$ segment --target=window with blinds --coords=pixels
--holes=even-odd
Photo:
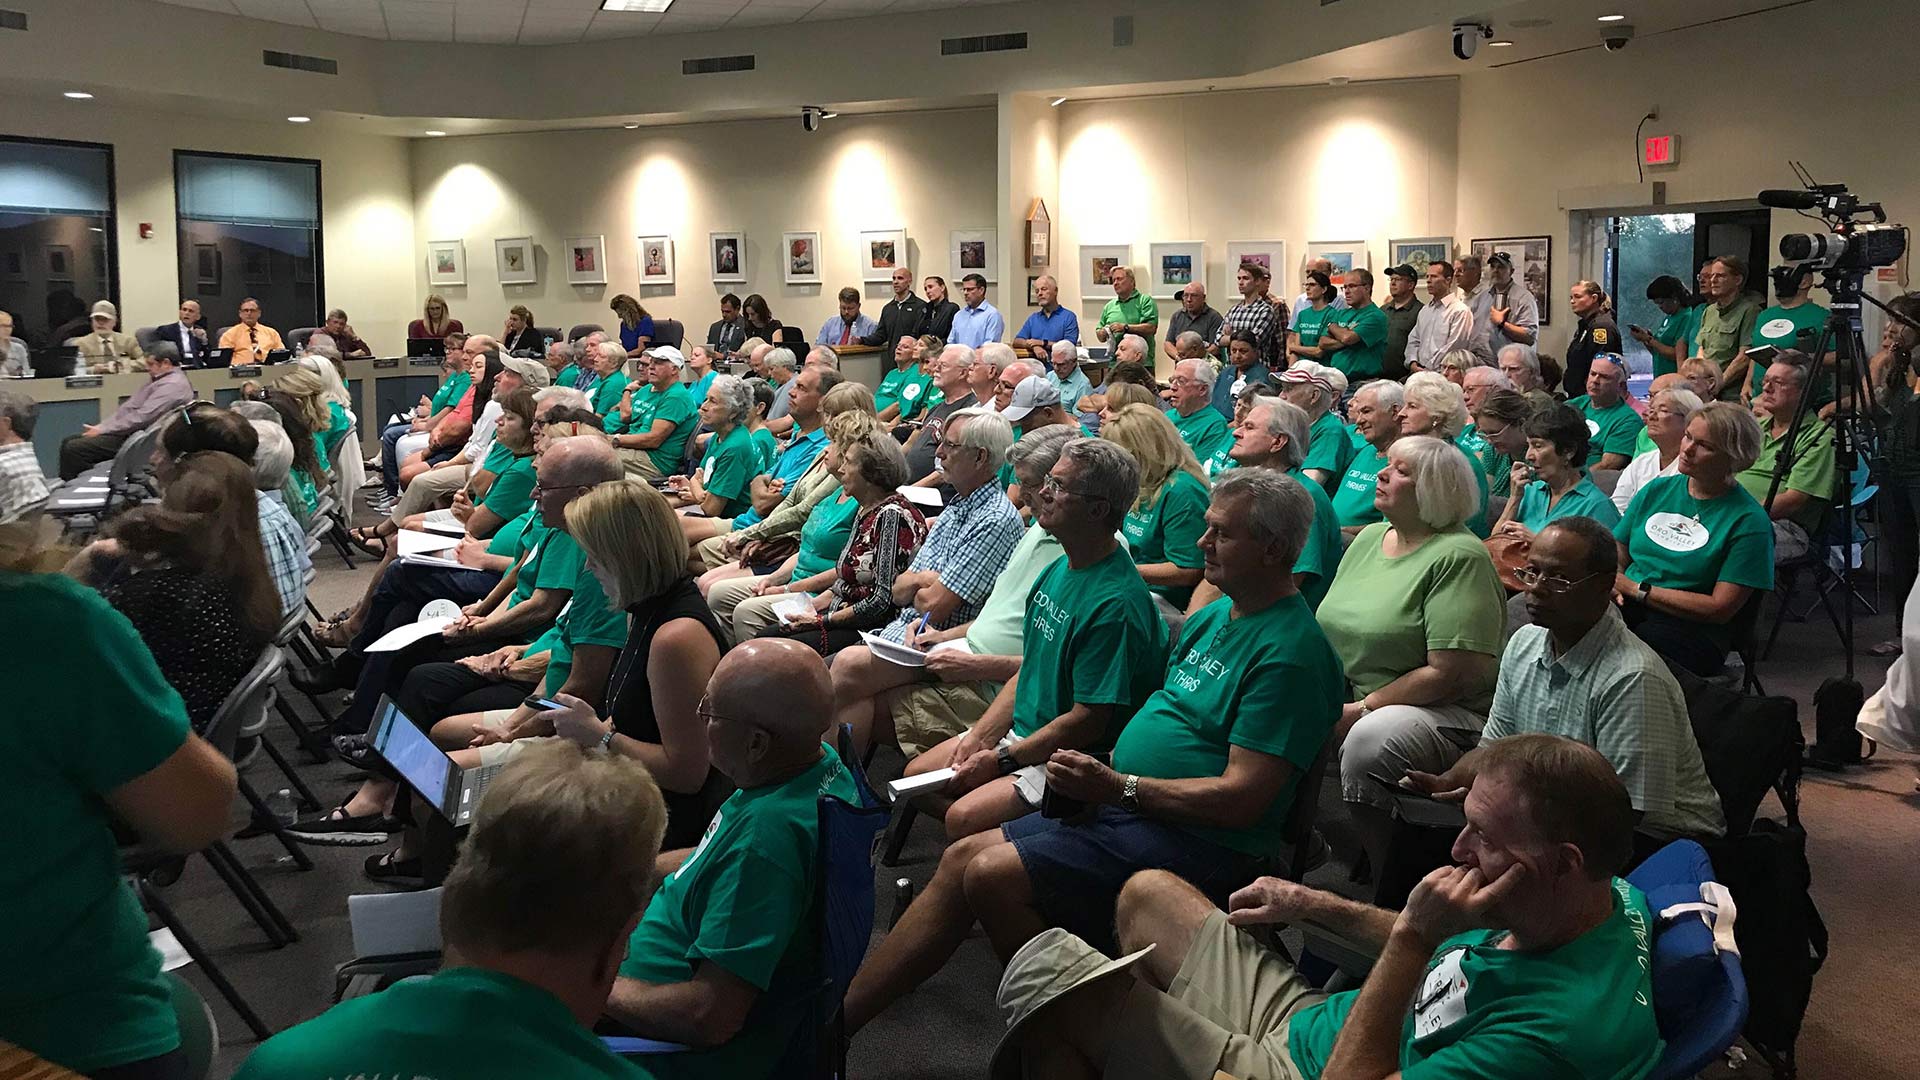
[[[238,321],[237,310],[242,301],[251,297],[262,305],[262,322],[281,331],[317,326],[324,321],[321,287],[322,235],[319,161],[175,151],[175,168],[181,295],[200,303],[204,324],[212,334]]]
[[[34,349],[42,349],[88,331],[87,312],[96,300],[118,300],[112,149],[107,145],[0,136],[0,308],[11,316],[15,335]]]

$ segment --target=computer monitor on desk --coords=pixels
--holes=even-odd
[[[30,362],[36,378],[64,378],[75,373],[78,349],[74,345],[57,345],[35,350],[30,354]]]
[[[408,338],[407,343],[407,357],[424,357],[428,356],[445,357],[446,349],[444,338]]]

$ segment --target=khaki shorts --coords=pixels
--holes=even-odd
[[[1001,684],[990,682],[917,684],[887,691],[882,700],[892,717],[898,745],[908,758],[915,757],[943,741],[965,731],[982,716],[999,691]]]
[[[624,471],[628,476],[644,479],[656,479],[664,476],[647,450],[622,448],[617,452]]]
[[[530,746],[551,740],[554,736],[532,737],[501,743],[492,743],[480,748],[479,757],[481,767],[493,766],[505,763]],[[490,721],[488,727],[495,726]]]
[[[1224,912],[1214,911],[1200,927],[1169,991],[1163,994],[1143,982],[1134,985],[1116,1023],[1117,1037],[1108,1054],[1108,1080],[1161,1080],[1171,1077],[1211,1080],[1216,1071],[1225,1071],[1239,1080],[1301,1080],[1288,1050],[1289,1021],[1299,1010],[1325,1000],[1328,995],[1309,986],[1281,956],[1229,925]]]
[[[725,551],[725,545],[731,534],[727,533],[707,538],[697,543],[694,548],[694,553],[706,570],[713,570],[732,563],[737,563],[738,559],[727,555]]]

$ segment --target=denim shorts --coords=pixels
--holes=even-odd
[[[1230,894],[1258,876],[1261,859],[1214,843],[1178,827],[1110,806],[1101,806],[1086,822],[1073,824],[1033,813],[1001,826],[1003,834],[1014,845],[1033,888],[1038,909],[1050,926],[1064,927],[1105,952],[1114,949],[1114,906],[1120,889],[1133,874],[1150,868],[1171,872],[1193,885],[1222,908]]]

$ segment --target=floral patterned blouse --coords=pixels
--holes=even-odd
[[[928,527],[921,512],[896,491],[858,516],[837,564],[837,576],[832,585],[833,599],[831,610],[852,609],[852,614],[833,621],[838,629],[862,629],[882,626],[892,620],[898,610],[891,596],[893,582],[909,565],[925,539]]]

